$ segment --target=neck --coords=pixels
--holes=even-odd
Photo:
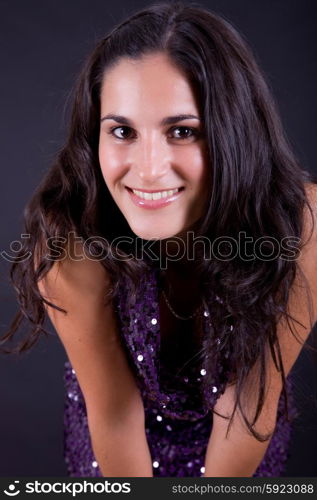
[[[173,237],[161,240],[157,240],[151,244],[150,248],[158,261],[161,269],[172,275],[179,275],[180,279],[183,276],[187,278],[192,277],[193,278],[196,273],[197,265],[197,260],[195,259],[194,246],[195,235],[188,236],[187,232],[184,232]]]

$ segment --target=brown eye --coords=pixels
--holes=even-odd
[[[171,132],[172,138],[176,139],[181,140],[193,137],[198,135],[198,131],[191,127],[180,126],[182,127],[172,127]]]
[[[125,126],[121,126],[119,127],[115,127],[111,129],[109,133],[113,135],[117,138],[122,140],[129,139],[130,139],[132,134],[132,129],[129,127]]]

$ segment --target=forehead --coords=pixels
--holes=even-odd
[[[176,112],[189,113],[198,112],[197,100],[192,87],[184,73],[163,53],[156,53],[144,56],[136,60],[129,58],[121,58],[116,64],[106,71],[104,75],[101,93],[101,104],[102,112],[111,110],[118,112],[121,110],[126,112],[127,107],[133,112],[152,109],[161,110],[163,114],[167,107],[169,112]]]

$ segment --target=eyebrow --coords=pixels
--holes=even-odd
[[[161,126],[169,125],[175,123],[188,119],[195,119],[200,121],[200,118],[194,115],[190,114],[178,114],[180,115],[176,115],[163,118],[160,123]],[[100,121],[102,122],[106,120],[112,120],[116,121],[116,122],[127,126],[131,126],[132,125],[132,121],[125,117],[120,115],[110,114],[108,114],[103,117],[102,117]]]

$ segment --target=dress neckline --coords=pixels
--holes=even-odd
[[[136,379],[144,400],[148,399],[156,402],[162,413],[173,418],[192,420],[196,420],[205,416],[214,405],[220,394],[216,378],[213,386],[207,389],[207,394],[202,382],[207,373],[207,358],[203,357],[193,370],[191,379],[188,375],[179,377],[175,376],[171,378],[169,373],[160,365],[161,341],[159,305],[160,279],[160,269],[155,267],[149,267],[142,277],[137,291],[134,304],[129,307],[127,297],[129,286],[126,281],[120,289],[118,308],[121,335],[123,335],[126,347],[136,375]],[[208,334],[209,312],[202,315],[204,335]]]

